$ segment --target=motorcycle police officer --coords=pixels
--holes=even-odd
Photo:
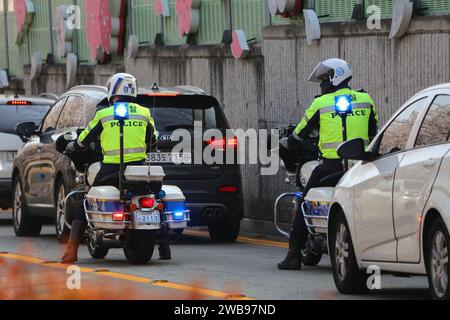
[[[363,138],[367,144],[376,135],[378,128],[378,115],[371,97],[365,92],[352,90],[349,85],[352,75],[351,66],[344,60],[333,58],[319,63],[307,81],[320,82],[322,95],[315,98],[311,106],[307,109],[303,118],[287,141],[286,149],[294,149],[296,142],[306,138],[315,129],[319,130],[319,146],[321,157],[320,165],[313,171],[304,191],[303,196],[312,188],[317,187],[322,178],[337,171],[343,170],[343,164],[336,151],[337,147],[344,141],[342,120],[335,110],[335,96],[348,95],[352,100],[353,112],[347,119],[347,139]],[[307,227],[302,214],[298,213],[294,219],[291,229],[288,253],[284,260],[278,264],[278,269],[291,270],[302,269],[302,251],[305,247],[308,233]]]
[[[114,119],[114,109],[113,104],[117,102],[128,102],[130,118],[124,127],[124,165],[138,165],[143,163],[148,152],[156,148],[157,140],[155,133],[156,127],[149,109],[135,103],[138,89],[135,77],[125,73],[119,73],[112,76],[107,83],[107,106],[103,108],[99,106],[94,118],[79,136],[76,142],[71,142],[66,149],[73,151],[83,148],[93,142],[98,141],[99,136],[103,155],[103,159],[100,170],[95,179],[93,186],[101,185],[103,179],[119,171],[120,157],[120,150],[119,127]],[[84,212],[78,212],[73,221],[68,243],[62,259],[62,263],[72,263],[76,261],[80,240],[86,228],[86,218]],[[159,247],[160,259],[172,259],[168,241],[162,241]],[[118,177],[114,183],[118,185]]]

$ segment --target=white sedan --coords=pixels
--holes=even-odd
[[[333,202],[330,208],[328,224],[328,243],[335,283],[341,293],[356,293],[368,290],[366,268],[378,268],[384,273],[415,275],[428,275],[431,296],[436,299],[450,299],[448,268],[449,260],[448,254],[450,219],[450,83],[429,88],[417,94],[401,107],[372,142],[366,151],[362,140],[352,140],[344,143],[337,149],[341,157],[349,159],[358,160],[340,181],[333,194]]]

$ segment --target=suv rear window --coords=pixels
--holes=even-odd
[[[0,104],[0,132],[16,134],[15,127],[16,129],[17,124],[24,122],[35,122],[38,126],[51,106],[47,105],[8,105]]]
[[[138,98],[138,103],[149,108],[154,119],[158,131],[163,132],[172,132],[177,129],[181,129],[194,130],[194,121],[203,121],[203,130],[212,129],[227,129],[229,126],[224,114],[216,99],[209,96],[188,96],[166,97],[151,97],[146,96]]]

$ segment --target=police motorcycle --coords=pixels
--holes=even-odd
[[[297,192],[288,192],[280,194],[277,198],[274,205],[274,225],[278,232],[288,238],[290,237],[290,233],[281,228],[278,220],[281,200],[288,198],[292,198],[292,222],[297,214],[302,213],[309,233],[307,238],[306,247],[302,252],[302,263],[307,266],[316,266],[320,261],[324,254],[328,254],[327,235],[328,216],[330,207],[333,201],[334,188],[348,169],[348,163],[345,159],[344,170],[326,176],[321,179],[318,187],[310,189],[304,198],[304,202],[301,202],[304,190],[313,171],[319,164],[318,133],[314,132],[307,139],[299,141],[294,151],[287,150],[281,143],[279,147],[279,153],[282,163],[282,167],[286,175],[285,182],[289,184],[294,184],[298,190]],[[346,116],[351,113],[351,100],[349,96],[344,96],[343,101],[336,100],[336,112],[342,119],[343,123],[344,141],[346,140]],[[280,139],[289,137],[295,129],[296,125],[292,124],[284,128],[278,128],[280,135]]]
[[[152,166],[148,160],[148,165],[127,166],[124,171],[123,166],[123,147],[121,151],[121,163],[119,172],[104,178],[101,186],[92,186],[95,178],[100,169],[101,152],[97,143],[93,143],[83,150],[74,152],[65,148],[69,143],[76,140],[80,131],[70,131],[59,137],[56,142],[56,150],[70,158],[77,175],[75,181],[79,185],[66,196],[64,207],[67,227],[70,229],[69,206],[75,204],[81,200],[82,206],[77,210],[84,210],[87,221],[87,244],[90,255],[96,259],[104,259],[111,248],[123,248],[126,259],[133,264],[145,264],[151,260],[159,231],[173,232],[187,227],[190,211],[185,208],[185,198],[181,190],[177,186],[163,185],[164,171],[161,166]],[[117,178],[119,174],[119,189],[115,186]]]

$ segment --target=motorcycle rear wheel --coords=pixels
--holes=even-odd
[[[132,230],[129,235],[125,245],[123,249],[127,260],[132,264],[136,265],[147,264],[151,260],[156,242],[156,230]]]
[[[106,257],[109,251],[109,249],[103,246],[96,245],[93,239],[89,239],[87,243],[88,249],[89,252],[92,258],[97,259],[102,259]]]

